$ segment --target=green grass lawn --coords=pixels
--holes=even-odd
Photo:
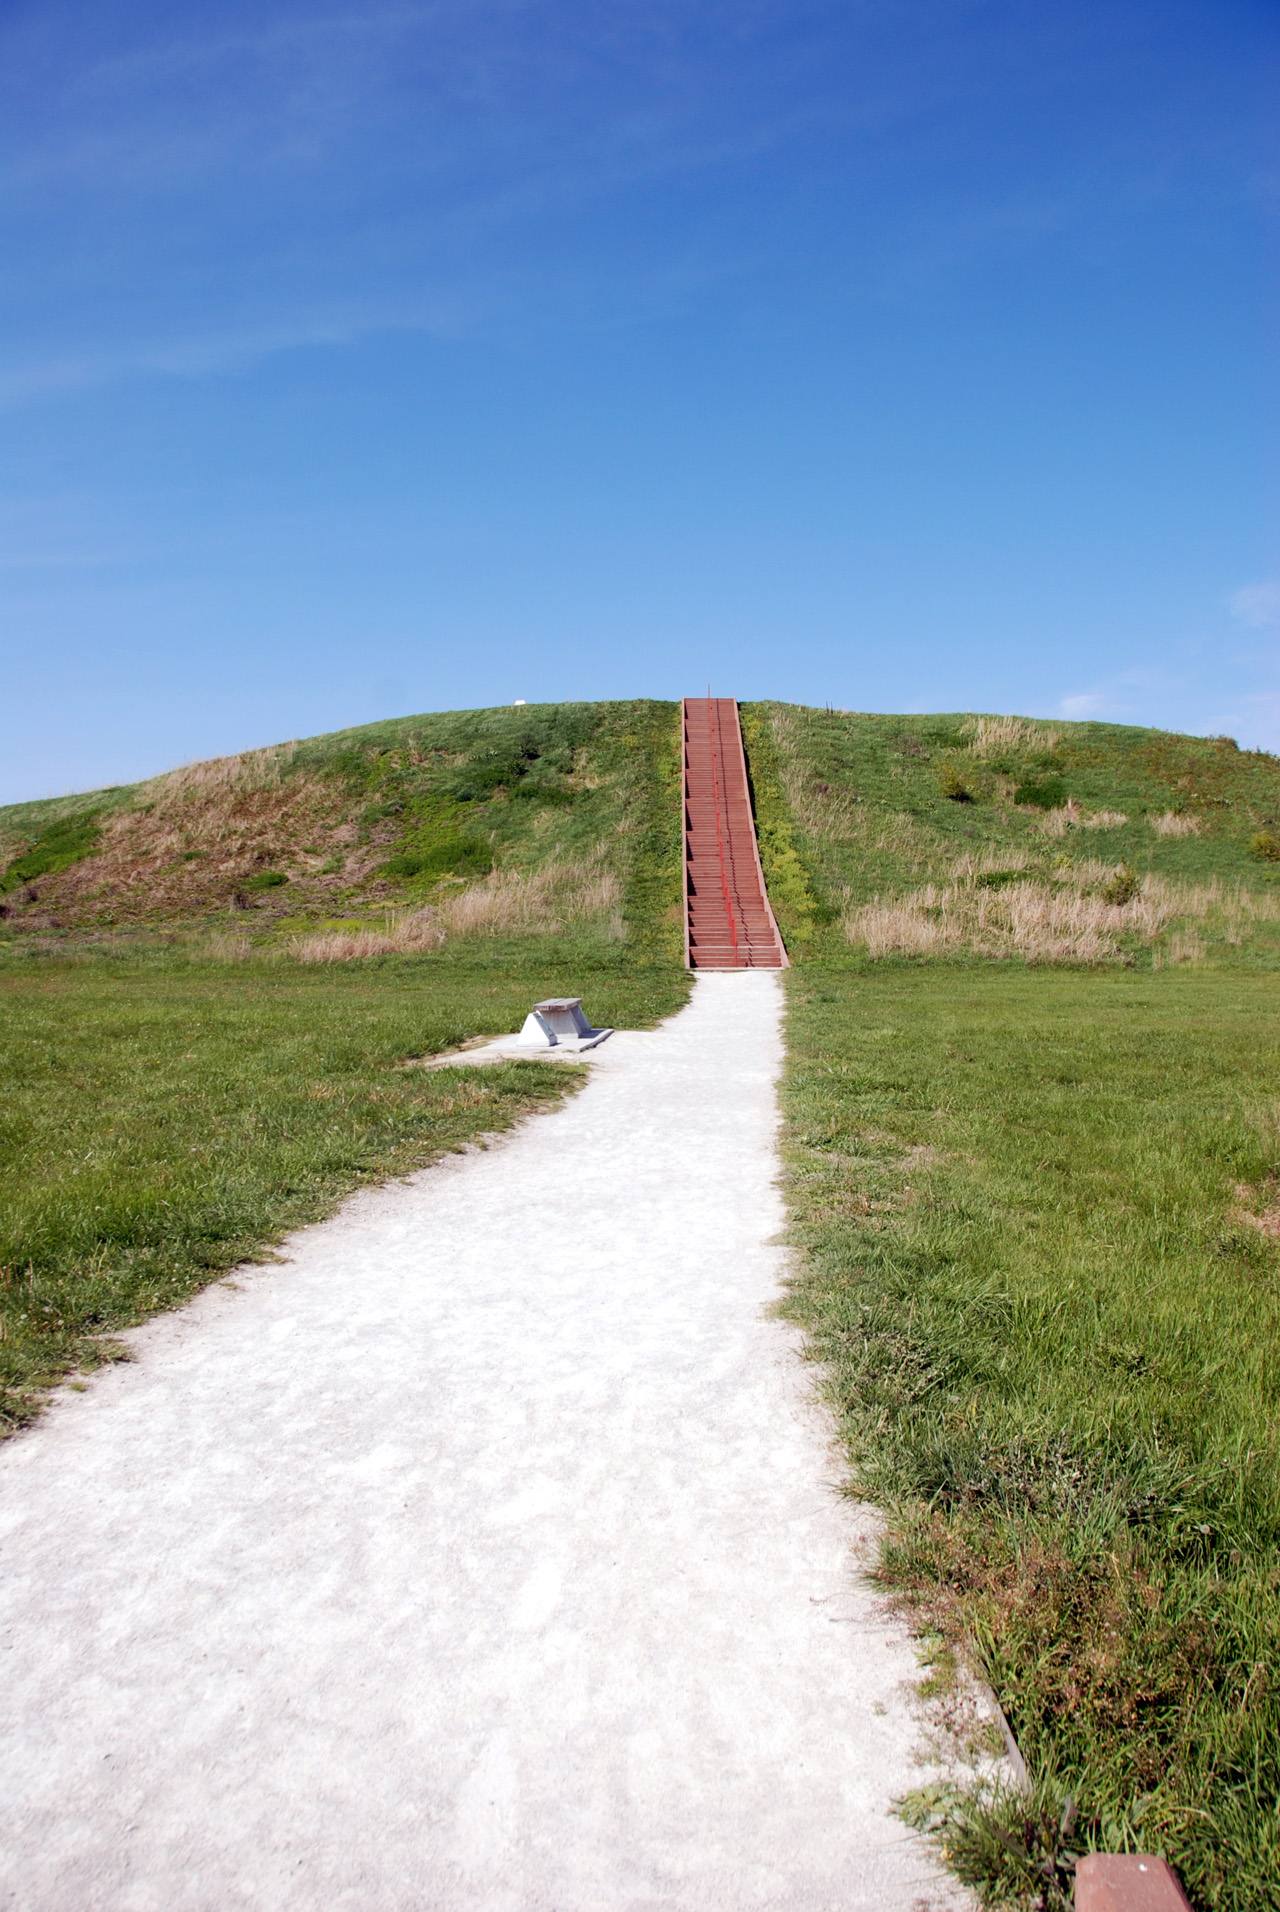
[[[30,1419],[51,1381],[111,1357],[111,1332],[182,1301],[210,1278],[269,1247],[287,1230],[322,1216],[359,1184],[413,1169],[568,1093],[581,1075],[561,1065],[530,1063],[427,1072],[402,1065],[474,1034],[515,1030],[535,998],[580,993],[599,1024],[647,1026],[685,1001],[688,978],[672,964],[638,965],[621,953],[544,940],[448,950],[432,957],[318,968],[265,959],[218,965],[166,948],[60,958],[0,949],[0,1426]]]
[[[984,1812],[964,1802],[915,1802],[944,1825],[953,1864],[992,1895],[1048,1891],[1041,1867],[1068,1848],[1157,1849],[1179,1866],[1197,1905],[1239,1909],[1280,1905],[1280,1480],[1280,1001],[1274,975],[1237,968],[1087,972],[1005,965],[847,962],[792,971],[787,1111],[790,1202],[804,1256],[789,1306],[827,1367],[857,1486],[891,1512],[882,1572],[940,1634],[979,1661],[1010,1719],[1035,1787],[1032,1802]]]

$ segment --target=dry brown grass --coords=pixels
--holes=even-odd
[[[216,932],[209,937],[204,947],[206,953],[212,960],[220,962],[246,961],[253,953],[253,944],[248,936],[225,932]]]
[[[141,786],[138,800],[143,804],[169,805],[174,801],[227,790],[264,789],[278,786],[297,756],[298,744],[290,742],[236,755],[184,765],[153,779]]]
[[[620,882],[599,860],[564,860],[533,871],[499,870],[455,896],[433,906],[389,914],[380,924],[332,930],[294,940],[293,951],[300,960],[310,962],[346,961],[395,953],[413,954],[440,947],[448,937],[555,935],[568,924],[600,923],[610,936],[622,936]]]
[[[1240,1207],[1233,1211],[1231,1218],[1255,1228],[1272,1239],[1280,1239],[1280,1187],[1273,1176],[1259,1188],[1246,1184],[1237,1184],[1235,1191]]]
[[[1206,950],[1203,940],[1193,932],[1179,931],[1170,936],[1163,952],[1165,962],[1170,965],[1199,963],[1205,960]]]
[[[977,757],[1000,756],[1019,751],[1042,752],[1053,751],[1059,740],[1060,732],[1041,724],[1015,716],[978,716],[968,718],[962,726],[962,732],[970,738],[969,749]]]
[[[1125,903],[1110,903],[1096,888],[1117,874],[1114,866],[1091,862],[1075,866],[1052,882],[1032,876],[998,889],[985,889],[975,879],[982,873],[964,858],[948,884],[927,886],[909,897],[882,903],[878,900],[850,911],[843,924],[849,941],[877,958],[892,954],[935,955],[966,951],[990,958],[1020,957],[1031,963],[1092,964],[1122,960],[1126,944],[1154,944],[1175,924],[1194,920],[1238,937],[1245,921],[1280,914],[1280,899],[1258,896],[1239,885],[1226,891],[1216,882],[1191,888],[1148,874],[1137,893]],[[1200,937],[1183,928],[1170,937],[1162,959],[1172,964],[1204,960],[1205,946]]]
[[[1172,810],[1168,810],[1158,815],[1148,815],[1147,821],[1150,827],[1159,835],[1169,837],[1182,837],[1200,835],[1203,827],[1199,818]]]
[[[135,806],[106,819],[100,846],[92,857],[38,883],[38,905],[53,921],[69,925],[108,918],[121,923],[198,914],[236,903],[247,879],[261,870],[278,869],[293,879],[312,878],[323,892],[358,880],[386,854],[376,845],[358,846],[355,827],[343,818],[341,792],[332,784],[303,774],[285,775],[297,752],[293,745],[183,767],[142,785]],[[337,849],[346,857],[346,871],[331,878],[319,876],[322,864]]]
[[[447,932],[454,936],[511,934],[530,935],[558,933],[567,922],[581,923],[606,918],[612,922],[620,906],[621,890],[617,877],[598,860],[571,860],[554,861],[534,871],[495,870],[487,879],[440,905],[439,917]]]
[[[1037,827],[1044,834],[1052,838],[1060,838],[1073,829],[1106,830],[1122,827],[1129,820],[1126,814],[1105,809],[1088,815],[1076,799],[1068,799],[1067,803],[1049,810],[1039,821]]]
[[[411,911],[390,912],[380,925],[336,930],[293,939],[293,952],[299,960],[310,963],[349,961],[391,954],[420,954],[439,947],[445,940],[445,932],[430,908]]]
[[[1052,838],[1060,838],[1071,829],[1079,826],[1083,819],[1083,808],[1072,798],[1066,804],[1049,810],[1038,821],[1036,827],[1044,834]]]
[[[1026,851],[1008,844],[989,846],[980,852],[966,852],[953,862],[947,874],[947,880],[952,883],[963,883],[996,871],[1018,871],[1028,869],[1032,860]]]

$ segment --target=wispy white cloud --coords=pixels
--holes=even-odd
[[[1090,213],[1098,179],[1022,182],[1013,193],[973,180],[921,196],[900,164],[903,132],[954,115],[961,146],[977,99],[998,100],[1009,76],[980,55],[981,37],[897,34],[897,0],[864,0],[849,31],[818,8],[799,32],[785,0],[756,0],[746,9],[686,0],[620,0],[604,10],[579,0],[549,10],[517,0],[283,0],[120,21],[107,35],[74,32],[75,5],[55,0],[28,27],[32,47],[0,77],[0,171],[32,290],[7,326],[13,356],[1,403],[147,374],[193,376],[318,339],[339,342],[398,327],[434,332],[438,318],[404,313],[416,290],[455,315],[442,329],[482,329],[504,310],[527,323],[608,323],[627,305],[638,318],[690,307],[700,286],[771,272],[795,283],[785,264],[805,243],[805,209],[790,217],[781,188],[756,189],[762,169],[788,179],[787,153],[813,149],[805,176],[849,179],[855,208],[866,180],[902,205],[878,241],[867,233],[858,295],[912,304],[939,296],[966,266],[1036,249]],[[333,323],[332,304],[353,284],[363,287],[375,317]],[[716,224],[716,193],[736,173],[750,213]],[[261,323],[238,303],[247,284],[262,296]]]
[[[1242,587],[1233,593],[1228,600],[1228,607],[1232,615],[1247,626],[1259,629],[1280,626],[1280,579],[1269,579]]]
[[[465,311],[442,301],[435,309],[423,302],[408,310],[403,304],[338,312],[279,315],[272,322],[239,324],[162,339],[126,342],[92,351],[35,356],[0,371],[0,410],[38,399],[142,377],[187,379],[238,372],[282,352],[320,346],[343,345],[372,335],[411,331],[452,337],[465,327]]]
[[[209,25],[189,37],[147,39],[102,56],[51,43],[43,111],[15,104],[0,154],[16,259],[28,261],[0,366],[0,406],[147,376],[189,378],[235,370],[297,346],[346,344],[397,331],[459,338],[675,316],[708,287],[760,267],[772,241],[745,225],[717,234],[714,244],[637,205],[648,187],[667,195],[678,178],[725,175],[784,145],[819,107],[777,88],[766,110],[749,110],[778,0],[762,0],[748,26],[722,27],[731,57],[715,63],[688,58],[686,0],[598,11],[572,4],[554,33],[523,0],[445,0],[304,13],[279,0],[257,30]]]
[[[1280,749],[1280,688],[1276,688],[1276,659],[1265,655],[1243,658],[1206,646],[1181,646],[1165,664],[1137,667],[1098,679],[1091,685],[1059,696],[1055,714],[1072,721],[1097,720],[1158,727],[1201,736],[1231,735],[1247,748]]]
[[[1076,720],[1099,719],[1117,714],[1114,699],[1101,692],[1084,692],[1065,695],[1059,700],[1056,714],[1067,719]]]

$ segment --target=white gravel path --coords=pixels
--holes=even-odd
[[[782,1268],[774,1155],[781,991],[774,974],[703,976],[688,1010],[655,1033],[617,1036],[601,1050],[585,1091],[504,1141],[351,1200],[338,1216],[291,1239],[288,1265],[248,1270],[133,1335],[138,1363],[106,1371],[0,1452],[0,1905],[23,1912],[390,1912],[477,1907],[487,1912],[809,1912],[967,1904],[888,1808],[919,1778],[911,1643],[856,1574],[856,1549],[868,1519],[836,1497],[828,1431],[788,1330],[767,1316]]]

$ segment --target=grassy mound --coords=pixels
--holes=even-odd
[[[865,716],[772,704],[746,707],[744,725],[761,823],[762,861],[789,948],[827,951],[850,944],[874,956],[959,954],[1047,962],[1195,961],[1210,947],[1274,949],[1280,913],[1280,868],[1272,854],[1280,808],[1280,760],[1261,752],[1241,752],[1230,739],[1198,739],[1099,723],[1041,725],[1017,718]]]
[[[790,1308],[809,1329],[845,1433],[853,1484],[890,1510],[882,1573],[948,1651],[979,1662],[1013,1722],[1033,1783],[1027,1800],[920,1796],[908,1805],[992,1903],[1067,1904],[1073,1851],[1141,1846],[1167,1852],[1202,1907],[1280,1906],[1280,1635],[1277,1317],[1280,1273],[1280,762],[1231,744],[1097,724],[1041,726],[1018,718],[872,717],[760,704],[742,713],[766,879],[792,957],[785,1147],[800,1260]],[[140,787],[0,811],[0,1061],[9,1088],[0,1122],[0,1373],[8,1418],[21,1421],[56,1375],[110,1356],[110,1330],[170,1304],[355,1187],[475,1138],[571,1087],[572,1075],[524,1063],[476,1077],[404,1066],[460,1036],[511,1028],[535,995],[582,992],[598,1021],[642,1025],[682,1003],[678,723],[674,704],[548,706],[414,718],[173,773]]]
[[[642,702],[532,706],[408,718],[180,769],[141,785],[0,810],[0,913],[9,936],[209,928],[257,939],[328,935],[321,954],[372,953],[368,943],[348,951],[342,936],[379,937],[384,950],[427,948],[451,936],[556,934],[589,929],[600,941],[627,939],[666,959],[680,950],[678,836],[679,741],[676,705]]]

